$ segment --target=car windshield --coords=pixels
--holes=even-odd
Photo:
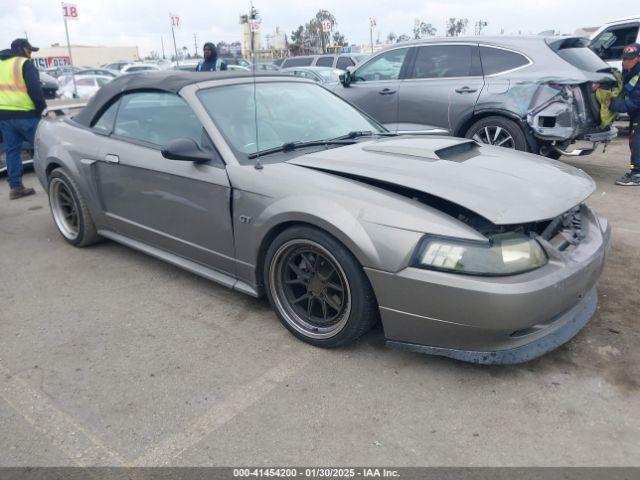
[[[230,85],[210,88],[199,92],[199,98],[212,119],[242,163],[252,163],[248,156],[257,152],[279,147],[287,143],[319,141],[332,139],[358,131],[385,132],[384,128],[364,115],[347,103],[322,87],[311,83],[283,82],[259,82],[255,86],[256,109],[254,101],[254,84]]]

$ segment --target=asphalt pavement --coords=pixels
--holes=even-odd
[[[572,342],[537,360],[520,366],[488,367],[386,349],[380,328],[348,348],[321,350],[298,341],[283,328],[264,300],[251,299],[110,241],[83,250],[69,246],[54,228],[45,194],[32,173],[25,175],[25,183],[38,189],[34,197],[9,202],[6,180],[0,186],[0,275],[2,287],[0,325],[0,466],[318,465],[475,466],[640,465],[640,231],[637,208],[640,203],[640,188],[613,186],[613,180],[627,169],[627,140],[624,136],[593,156],[564,160],[583,169],[598,181],[598,189],[589,202],[613,225],[613,246],[599,286],[599,306],[595,318]]]

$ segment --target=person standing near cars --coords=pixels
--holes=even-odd
[[[35,133],[40,117],[46,107],[46,103],[36,67],[30,59],[32,53],[40,50],[31,45],[27,39],[18,38],[12,42],[11,48],[0,52],[0,129],[6,153],[6,160],[10,193],[10,199],[18,199],[35,193],[34,188],[26,188],[22,183],[23,170],[21,158],[22,143],[26,141],[33,145]]]
[[[609,108],[612,112],[627,113],[630,119],[630,132],[629,143],[631,156],[630,159],[630,171],[617,180],[615,184],[626,186],[640,186],[640,44],[634,43],[625,47],[623,51],[623,88],[621,98],[611,100]]]
[[[204,44],[203,51],[203,55],[204,59],[196,65],[196,71],[201,72],[207,72],[222,71],[227,70],[227,64],[222,61],[218,61],[217,50],[215,46],[212,42],[208,42]]]

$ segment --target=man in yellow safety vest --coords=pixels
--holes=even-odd
[[[46,105],[37,69],[31,59],[31,53],[39,50],[32,46],[27,39],[15,39],[11,45],[11,49],[0,51],[0,131],[6,156],[6,162],[10,192],[10,199],[16,199],[35,194],[35,189],[23,187],[22,179],[23,171],[21,157],[22,143],[27,142],[33,145],[35,133],[40,117]]]

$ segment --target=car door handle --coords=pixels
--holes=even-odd
[[[380,91],[379,92],[380,95],[389,95],[394,94],[397,92],[394,90],[392,90],[388,88],[386,88]]]
[[[119,162],[119,157],[116,155],[110,154],[106,154],[104,158],[104,161],[108,163],[118,164]]]
[[[457,88],[456,87],[455,92],[463,94],[464,93],[472,93],[477,91],[477,89],[468,87],[469,86],[465,86],[463,87]]]

